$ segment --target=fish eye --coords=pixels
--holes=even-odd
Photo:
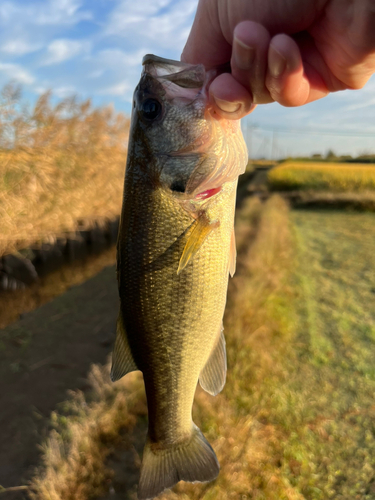
[[[162,108],[161,104],[155,99],[150,98],[146,100],[141,104],[141,109],[142,117],[148,120],[154,120],[160,115]]]

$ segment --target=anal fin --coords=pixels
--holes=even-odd
[[[185,268],[191,259],[195,256],[210,233],[220,225],[220,221],[211,221],[204,212],[197,220],[194,224],[194,227],[188,238],[188,240],[181,256],[177,273],[178,274]]]
[[[221,326],[219,336],[216,344],[213,349],[209,358],[201,372],[199,378],[199,382],[201,386],[205,391],[214,396],[221,392],[225,384],[227,367],[226,353],[225,340],[223,330],[223,326]]]
[[[115,345],[112,357],[112,366],[110,375],[113,382],[118,380],[128,373],[134,371],[139,370],[134,360],[131,352],[123,322],[121,311],[120,312],[117,321],[117,327]]]

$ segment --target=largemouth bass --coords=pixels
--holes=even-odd
[[[134,95],[125,179],[124,195],[117,253],[117,272],[121,304],[111,374],[113,382],[135,369],[143,372],[149,414],[148,435],[144,450],[138,490],[139,500],[151,498],[180,481],[211,481],[218,476],[219,466],[215,453],[192,419],[192,406],[197,383],[214,396],[224,387],[226,376],[226,356],[222,320],[225,306],[229,273],[234,274],[236,253],[233,227],[237,180],[246,167],[247,153],[238,122],[218,118],[209,104],[208,86],[218,72],[205,70],[202,65],[192,65],[148,55],[143,58],[143,73]]]

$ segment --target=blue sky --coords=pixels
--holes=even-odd
[[[22,84],[24,98],[32,103],[43,90],[51,89],[58,99],[74,94],[82,98],[91,97],[95,105],[113,104],[117,110],[129,113],[132,94],[140,75],[142,55],[149,53],[178,60],[190,29],[198,0],[2,0],[0,4],[0,87],[12,80]],[[260,106],[243,122],[251,154],[255,156],[277,156],[319,153],[324,153],[330,148],[341,154],[357,155],[366,152],[375,152],[375,77],[360,91],[348,91],[335,94],[324,99],[300,108],[288,109],[275,104]]]

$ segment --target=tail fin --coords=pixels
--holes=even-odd
[[[153,498],[164,490],[173,486],[181,480],[192,482],[204,482],[214,480],[217,476],[220,468],[214,451],[199,429],[195,424],[190,441],[167,449],[163,449],[153,450],[149,440],[145,445],[138,489],[138,500],[144,500]]]

